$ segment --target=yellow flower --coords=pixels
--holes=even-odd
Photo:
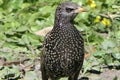
[[[103,18],[102,22],[101,20],[102,24],[103,24],[107,26],[110,26],[111,24],[109,19]]]
[[[87,1],[88,5],[90,5],[91,8],[95,8],[96,6],[96,4],[94,0],[89,0]]]
[[[94,21],[96,23],[100,22],[101,17],[99,16],[97,16]]]
[[[95,2],[94,4],[93,2],[90,6],[93,8],[97,7],[96,6]]]

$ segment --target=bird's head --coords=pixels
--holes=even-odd
[[[56,21],[60,21],[60,24],[62,20],[64,22],[68,22],[71,21],[69,22],[73,21],[77,14],[81,12],[85,12],[87,10],[85,9],[81,6],[73,2],[65,2],[63,3],[62,3],[58,6],[56,10],[55,19]]]

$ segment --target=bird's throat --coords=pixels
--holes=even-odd
[[[73,21],[66,18],[63,18],[59,19],[55,19],[54,24],[54,26],[65,26],[63,25],[69,24],[73,25]]]

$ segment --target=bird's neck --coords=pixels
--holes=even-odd
[[[56,18],[54,22],[54,27],[58,26],[57,27],[59,26],[60,27],[70,24],[68,25],[74,25],[72,20],[71,20],[67,18],[59,18],[61,19]]]

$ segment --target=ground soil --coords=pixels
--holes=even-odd
[[[106,70],[102,73],[98,75],[99,74],[94,74],[92,73],[89,75],[88,76],[89,79],[87,80],[120,80],[120,70],[114,70],[116,69],[108,70],[109,69]]]

